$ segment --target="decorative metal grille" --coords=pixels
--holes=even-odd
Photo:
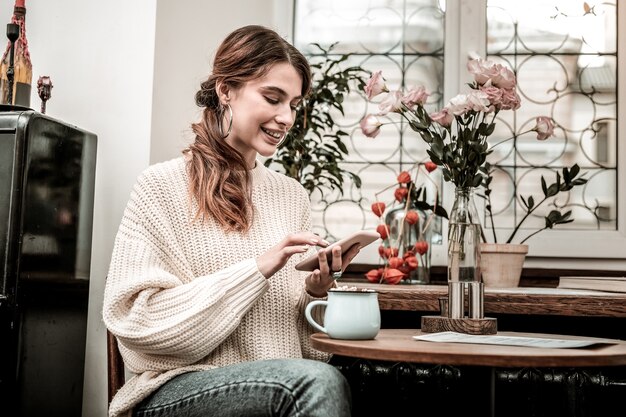
[[[560,195],[542,207],[522,227],[526,229],[536,229],[543,225],[543,216],[554,206],[567,206],[576,222],[558,227],[580,230],[587,229],[616,230],[617,131],[616,116],[617,17],[615,0],[585,7],[583,2],[534,0],[521,3],[501,0],[488,0],[487,54],[489,59],[502,63],[514,70],[518,79],[518,91],[522,99],[522,106],[518,111],[501,113],[492,143],[514,135],[514,140],[496,148],[489,161],[497,166],[494,185],[493,201],[496,227],[513,227],[526,211],[514,195],[534,195],[535,200],[542,195],[538,184],[541,175],[551,182],[562,168],[577,163],[589,181],[585,186],[574,189],[565,196]],[[534,133],[521,134],[534,125],[536,115],[550,115],[557,125],[556,136],[545,142],[536,142]]]
[[[338,54],[352,53],[346,65],[358,65],[370,71],[383,70],[388,84],[397,88],[415,85],[426,85],[432,94],[428,101],[433,111],[442,106],[443,74],[444,14],[435,0],[386,1],[376,0],[367,2],[353,1],[315,1],[296,1],[295,45],[313,60],[317,59],[310,44],[314,42],[326,47],[332,43],[339,42],[333,51]],[[368,103],[364,95],[355,93],[344,102],[345,116],[339,115],[335,118],[350,135],[348,146],[349,155],[342,165],[361,177],[363,184],[360,190],[350,186],[345,187],[344,194],[312,195],[314,223],[318,233],[336,239],[358,229],[377,227],[377,218],[370,212],[370,205],[376,199],[375,194],[395,183],[398,172],[427,159],[425,143],[404,123],[398,122],[395,129],[388,126],[374,139],[366,138],[359,129],[359,121],[368,113],[377,111],[377,103]],[[378,195],[381,201],[393,201],[393,188]],[[427,194],[434,197],[435,191],[431,188]],[[440,234],[435,239],[441,241]]]

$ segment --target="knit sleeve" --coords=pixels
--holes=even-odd
[[[305,316],[304,311],[309,303],[315,300],[322,299],[326,299],[326,297],[320,298],[316,298],[308,294],[304,286],[298,302],[298,309],[300,313],[297,324],[302,352],[304,358],[326,361],[332,356],[315,349],[311,346],[310,337],[315,331],[308,322]],[[302,187],[301,199],[302,217],[300,230],[312,230],[312,222],[309,196]],[[324,308],[317,307],[312,310],[312,317],[319,323],[323,323],[323,318]],[[303,282],[310,272],[300,271],[300,278]],[[308,253],[303,256],[308,256]]]
[[[142,364],[157,363],[164,369],[195,363],[210,353],[237,328],[243,316],[265,292],[268,287],[267,281],[258,270],[255,259],[242,260],[226,268],[204,276],[190,277],[173,243],[167,241],[167,221],[162,212],[163,207],[154,203],[156,196],[139,182],[132,195],[123,217],[116,239],[104,294],[103,317],[106,326],[119,340],[124,352],[136,359],[130,367],[135,372],[142,371]]]

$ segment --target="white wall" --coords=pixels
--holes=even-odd
[[[83,0],[27,0],[27,33],[33,64],[33,83],[41,75],[49,75],[53,83],[52,96],[47,105],[47,114],[98,134],[98,148],[87,345],[83,402],[83,415],[87,417],[105,417],[107,405],[105,330],[101,318],[103,287],[114,239],[121,216],[137,174],[151,163],[177,156],[190,138],[189,126],[198,116],[193,95],[208,72],[213,55],[220,41],[233,29],[246,24],[272,25],[275,18],[285,16],[285,10],[273,6],[290,2],[283,0],[231,0],[226,3],[201,0],[136,0],[132,1],[114,0],[103,1]],[[9,22],[14,1],[4,0],[0,9],[0,22]],[[38,110],[40,103],[34,87],[30,106]],[[282,30],[290,26],[283,24],[277,29]]]
[[[53,83],[52,96],[47,105],[47,114],[98,134],[96,183],[87,344],[83,412],[85,416],[104,416],[106,412],[106,366],[105,333],[101,318],[102,298],[104,282],[116,229],[136,175],[147,165],[149,160],[155,20],[156,5],[150,0],[125,1],[121,0],[95,1],[73,0],[28,0],[26,20],[27,34],[33,65],[33,84],[42,75],[49,75]],[[12,1],[4,0],[0,9],[0,22],[8,22],[12,13]],[[39,110],[40,101],[33,87],[31,106]]]

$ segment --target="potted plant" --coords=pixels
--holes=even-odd
[[[341,68],[351,54],[333,56],[332,51],[336,44],[333,44],[326,49],[317,44],[312,44],[321,52],[315,56],[315,62],[311,64],[313,75],[312,87],[309,95],[303,99],[297,110],[294,124],[279,147],[274,157],[265,160],[265,166],[280,165],[284,174],[299,181],[310,194],[316,189],[322,192],[336,189],[343,194],[343,181],[346,176],[351,178],[356,187],[362,186],[359,176],[342,168],[340,164],[349,152],[342,140],[349,135],[338,127],[332,115],[333,109],[343,115],[343,98],[354,89],[363,90],[369,73],[357,65]]]
[[[517,110],[522,102],[516,91],[516,76],[511,70],[499,64],[480,59],[468,61],[468,71],[474,75],[474,82],[469,85],[471,89],[469,93],[456,95],[439,111],[429,114],[424,106],[429,95],[423,87],[416,87],[405,93],[401,91],[389,91],[380,71],[375,72],[367,83],[365,90],[369,99],[383,93],[388,93],[379,105],[380,113],[365,115],[360,126],[367,137],[375,137],[384,124],[380,117],[396,113],[402,116],[429,146],[427,152],[433,162],[441,168],[444,179],[455,184],[455,201],[449,216],[448,251],[448,281],[479,281],[489,275],[488,266],[481,262],[481,241],[486,241],[473,200],[474,189],[483,185],[491,221],[490,187],[492,168],[486,161],[493,148],[513,138],[509,138],[490,146],[487,139],[495,131],[495,119],[500,111]],[[543,203],[558,193],[586,183],[584,178],[578,177],[579,167],[575,164],[571,169],[564,168],[562,177],[557,173],[556,182],[548,187],[543,176],[541,180],[544,197],[537,205],[532,197],[519,197],[528,212],[516,226],[508,242],[509,246],[521,224]],[[554,122],[548,117],[537,117],[535,126],[522,134],[536,131],[538,140],[545,140],[553,135]],[[571,211],[563,213],[555,207],[546,217],[546,226],[527,238],[541,231],[559,224],[572,222]],[[499,265],[507,265],[509,261],[502,261]],[[481,267],[486,268],[481,279]],[[527,248],[517,249],[525,253]],[[485,285],[490,285],[488,277]]]
[[[559,224],[571,223],[575,220],[571,216],[571,210],[564,212],[557,208],[550,211],[544,218],[544,226],[526,236],[518,244],[512,243],[522,224],[543,204],[551,198],[562,192],[566,192],[577,186],[585,184],[588,180],[578,177],[580,170],[577,163],[570,168],[563,168],[562,175],[557,172],[554,183],[547,185],[545,178],[541,176],[541,187],[543,196],[537,203],[532,195],[526,197],[519,195],[515,196],[522,204],[526,211],[522,217],[516,224],[505,243],[498,243],[493,215],[491,197],[492,191],[490,187],[493,179],[494,167],[487,162],[480,169],[484,176],[482,185],[485,192],[479,196],[486,200],[485,206],[492,231],[493,242],[488,244],[487,239],[483,234],[483,241],[480,246],[481,250],[481,269],[483,280],[487,286],[498,287],[514,287],[518,286],[525,257],[528,252],[528,245],[524,242],[544,230],[550,229]]]

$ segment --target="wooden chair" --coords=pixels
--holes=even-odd
[[[117,340],[114,335],[107,330],[107,360],[108,382],[108,403],[110,404],[111,400],[118,390],[122,387],[125,382],[125,376],[123,360],[119,350]]]

